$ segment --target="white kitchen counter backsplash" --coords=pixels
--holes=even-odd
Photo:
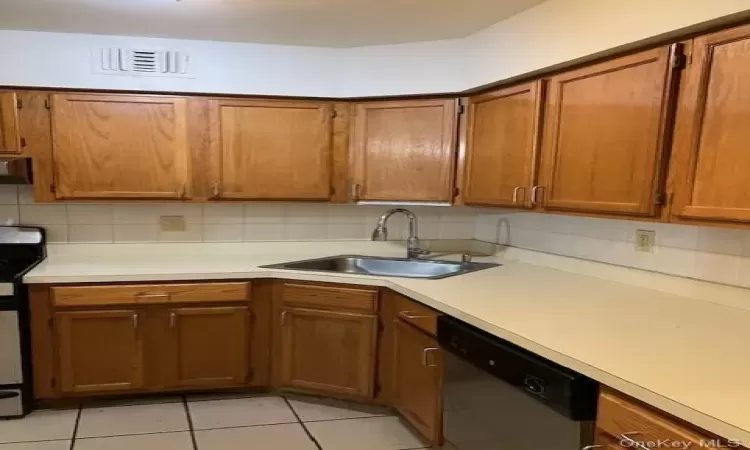
[[[200,204],[180,203],[84,203],[44,204],[34,203],[30,186],[0,186],[0,223],[9,224],[37,225],[46,228],[49,243],[195,242],[277,241],[286,240],[338,240],[369,239],[378,216],[390,207],[383,206],[330,205],[326,204],[249,202]],[[472,239],[475,233],[476,212],[474,208],[416,207],[412,209],[419,215],[420,237],[426,239]],[[160,216],[185,216],[186,231],[160,231],[159,222]],[[399,215],[389,221],[389,239],[403,239],[408,233],[405,219]]]

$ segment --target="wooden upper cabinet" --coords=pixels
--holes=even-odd
[[[665,150],[669,142],[669,131],[676,71],[672,68],[670,47],[663,47],[589,66],[549,78],[543,145],[544,207],[548,210],[622,214],[640,216],[648,216],[657,214],[659,197],[662,192]]]
[[[361,103],[354,106],[351,150],[352,172],[352,199],[362,201],[394,201],[449,202],[453,200],[457,125],[457,103],[455,99],[435,99]]]
[[[20,134],[18,122],[18,106],[16,93],[12,92],[0,91],[0,154],[16,154],[21,152],[20,138]]]
[[[186,122],[186,99],[177,97],[100,94],[54,94],[52,100],[53,154],[57,197],[64,199],[89,198],[150,198],[173,199],[189,198],[191,194],[189,153]]]
[[[750,137],[750,25],[695,38],[693,42],[692,63],[687,69],[682,84],[678,113],[672,164],[675,193],[672,214],[679,218],[721,221],[750,222],[750,170],[750,152],[748,148]]]
[[[139,313],[134,310],[108,310],[106,311],[91,311],[57,312],[54,317],[57,336],[57,349],[60,374],[60,389],[62,393],[123,391],[143,388],[144,372],[143,345],[139,323]]]
[[[332,131],[333,105],[329,103],[240,100],[227,99],[210,101],[210,118],[212,150],[213,157],[217,160],[212,189],[212,198],[237,199],[297,199],[326,200],[332,195]]]
[[[247,383],[250,373],[250,318],[248,306],[235,307],[205,307],[173,309],[169,311],[170,328],[173,333],[175,348],[168,350],[174,350],[177,357],[177,385],[187,386],[216,385],[243,385]]]
[[[468,204],[487,205],[528,208],[533,206],[531,200],[531,191],[536,182],[536,166],[541,133],[542,95],[543,81],[529,83],[469,98],[469,122],[467,134],[467,165],[465,181],[464,201]]]
[[[280,386],[313,391],[338,396],[373,399],[374,391],[377,344],[377,316],[372,314],[331,311],[292,307],[286,306],[281,313],[280,353],[277,370]]]

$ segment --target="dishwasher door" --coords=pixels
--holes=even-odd
[[[457,450],[579,450],[593,442],[593,422],[572,420],[555,411],[527,394],[446,350],[444,354],[444,435],[447,442]]]

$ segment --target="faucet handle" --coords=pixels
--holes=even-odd
[[[467,264],[472,262],[472,257],[474,256],[468,253],[464,253],[463,252],[461,261],[463,264]]]

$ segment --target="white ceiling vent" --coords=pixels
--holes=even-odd
[[[149,76],[192,78],[189,69],[190,58],[184,52],[156,50],[120,48],[100,48],[93,53],[94,73],[114,75]]]

